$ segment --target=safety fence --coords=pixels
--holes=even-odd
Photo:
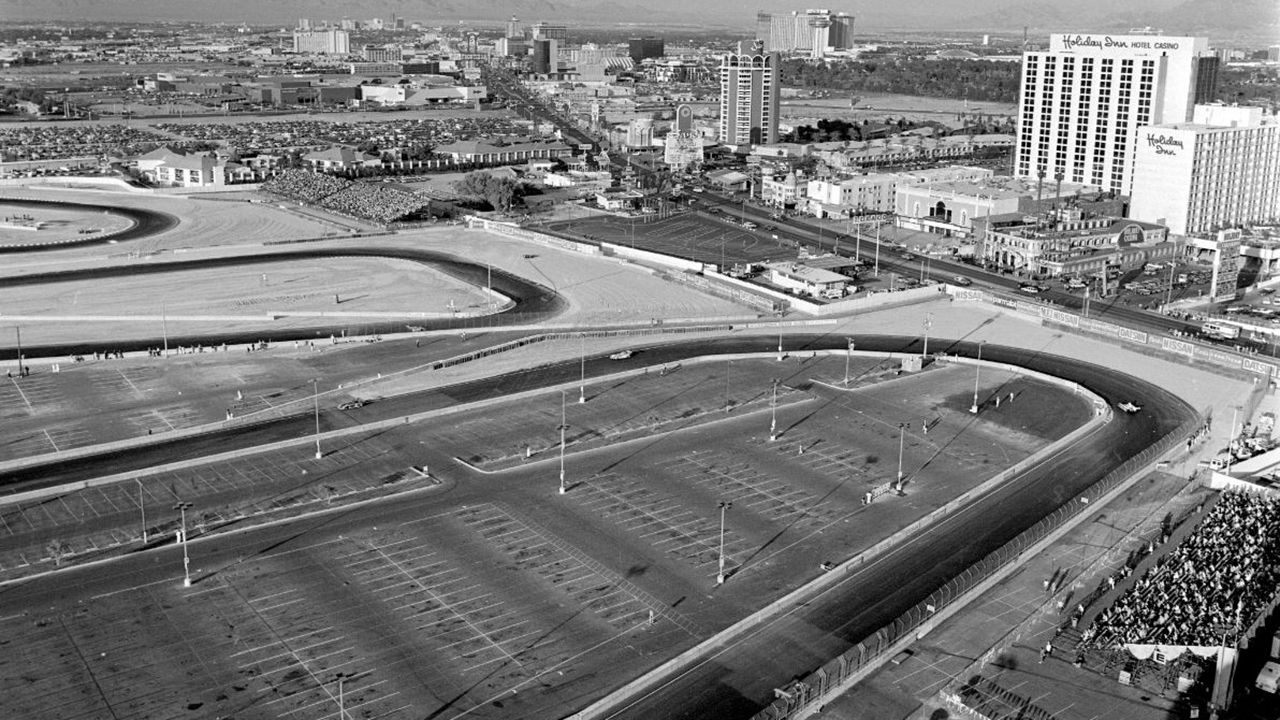
[[[781,689],[772,703],[754,716],[752,720],[789,720],[823,701],[855,673],[879,665],[903,641],[911,641],[923,635],[942,609],[958,601],[980,584],[1023,556],[1028,550],[1086,509],[1091,498],[1097,498],[1113,490],[1135,473],[1151,464],[1191,433],[1203,420],[1194,417],[1167,434],[1155,443],[1117,467],[1086,490],[946,583],[889,624],[787,688]]]
[[[451,367],[534,344],[556,340],[609,338],[622,336],[631,337],[660,334],[678,334],[696,332],[727,332],[733,329],[731,325],[711,325],[707,326],[666,326],[649,328],[596,330],[591,331],[546,333],[522,338],[432,363],[429,368],[435,370]]]

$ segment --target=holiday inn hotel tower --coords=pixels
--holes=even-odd
[[[1109,36],[1105,35],[1051,34],[1048,51],[1025,52],[1020,101],[1015,175],[1023,178],[1086,184],[1128,195],[1132,193],[1134,153],[1138,127],[1189,121],[1194,105],[1212,100],[1216,85],[1218,60],[1210,51],[1207,38],[1148,35]]]

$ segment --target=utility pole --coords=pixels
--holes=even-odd
[[[719,560],[719,568],[717,576],[717,585],[722,585],[725,579],[725,557],[724,548],[725,518],[727,510],[732,506],[732,502],[723,501],[719,502],[720,514]]]
[[[923,340],[922,359],[927,358],[928,352],[928,334],[932,324],[933,313],[927,313],[923,322]]]

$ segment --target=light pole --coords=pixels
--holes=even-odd
[[[189,559],[187,543],[187,532],[185,526],[185,510],[191,507],[191,502],[178,502],[173,508],[179,510],[181,519],[181,530],[180,530],[183,555],[184,576],[183,587],[191,587],[191,580],[189,570]]]
[[[923,339],[922,360],[928,357],[928,334],[932,324],[933,313],[927,313],[923,322]]]
[[[880,244],[880,230],[881,226],[877,222],[876,229],[875,250],[873,275],[878,278],[879,276],[879,266]]]
[[[725,577],[725,558],[724,547],[725,519],[727,510],[732,506],[732,502],[724,501],[719,502],[720,515],[719,554],[719,568],[717,576],[717,585],[723,584]]]
[[[900,442],[898,464],[897,478],[899,485],[902,481],[904,476],[903,469],[903,460],[905,437],[905,429],[907,425],[906,423],[899,423],[900,437]]]
[[[978,343],[977,354],[977,362],[975,365],[975,381],[973,401],[970,409],[970,413],[977,414],[979,408],[978,401],[981,355],[983,345],[985,341]]]
[[[582,404],[586,402],[585,393],[585,332],[580,335],[581,341],[580,353],[581,361],[580,388],[580,393],[578,402]]]
[[[141,513],[142,529],[142,540],[145,545],[148,541],[148,535],[145,511],[145,503],[142,484],[140,479],[135,478],[135,482],[138,484],[139,494],[139,505]]]
[[[784,360],[783,355],[782,334],[780,330],[778,338],[777,357],[778,361]]]
[[[322,459],[323,455],[320,443],[320,424],[318,404],[318,378],[312,378],[313,388],[314,411],[315,427],[315,459]]]
[[[17,362],[18,376],[20,379],[23,375],[23,355],[22,351],[20,326],[15,326],[16,339],[17,345]]]
[[[770,403],[771,413],[771,423],[769,440],[773,441],[777,439],[776,426],[777,389],[778,381],[776,378],[772,380],[772,394]]]
[[[163,356],[168,357],[167,324],[167,303],[162,302],[162,328],[163,350]]]
[[[562,389],[562,411],[561,422],[559,426],[560,434],[559,467],[559,494],[564,494],[567,492],[564,460],[567,424],[566,421],[566,394]]]
[[[850,337],[846,339],[847,341],[847,350],[843,385],[847,387],[850,379],[850,364],[851,356],[855,346],[853,338]]]
[[[725,412],[727,413],[731,411],[730,398],[730,380],[731,360],[726,360],[725,377]]]

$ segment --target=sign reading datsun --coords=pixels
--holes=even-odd
[[[1051,34],[1049,51],[1056,52],[1069,52],[1114,53],[1120,55],[1160,54],[1177,55],[1187,55],[1208,50],[1207,38],[1154,36],[1150,35],[1126,35],[1122,36],[1069,34]]]

